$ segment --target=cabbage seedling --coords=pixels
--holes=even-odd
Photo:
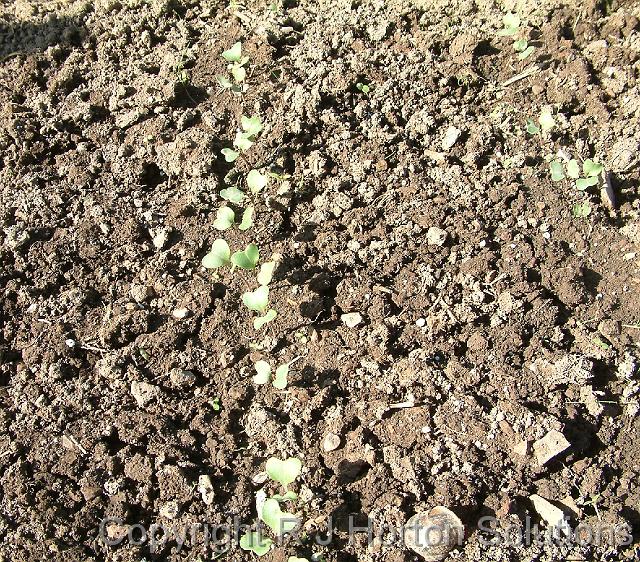
[[[234,186],[220,190],[220,196],[224,199],[232,203],[237,204],[241,203],[245,199],[245,194],[241,190]]]
[[[266,463],[265,470],[271,479],[281,484],[285,489],[300,476],[302,469],[302,463],[298,458],[292,457],[285,460],[281,460],[275,457],[270,457]]]
[[[254,244],[249,244],[244,251],[236,251],[231,257],[231,261],[234,265],[243,269],[250,270],[255,268],[259,259],[259,248]]]
[[[257,373],[252,379],[254,383],[260,385],[265,384],[271,381],[274,387],[280,390],[284,390],[288,383],[287,379],[290,365],[296,361],[301,357],[297,357],[289,362],[281,365],[277,367],[273,376],[271,366],[265,361],[261,360],[255,363],[255,368]]]
[[[253,324],[255,330],[260,330],[265,324],[270,322],[275,319],[277,315],[277,311],[271,308],[264,316],[260,317],[254,319]]]
[[[256,116],[251,117],[241,116],[241,123],[242,131],[237,132],[234,142],[234,146],[241,151],[247,151],[253,144],[257,135],[259,134],[263,127],[260,118]]]
[[[250,205],[244,210],[239,228],[242,231],[246,231],[253,226],[253,219],[254,207]]]
[[[244,550],[254,552],[257,556],[262,556],[268,553],[274,543],[270,538],[261,536],[261,533],[249,531],[240,538],[239,545]]]
[[[203,257],[202,264],[206,269],[216,269],[230,263],[230,249],[227,243],[224,239],[217,239],[212,244],[210,252]]]
[[[235,213],[230,207],[224,206],[217,210],[216,218],[213,224],[214,228],[218,230],[224,231],[232,226],[235,220]]]
[[[518,53],[518,59],[523,60],[529,57],[534,51],[534,47],[529,45],[526,39],[521,39],[514,41],[513,46],[514,50]]]
[[[242,55],[242,46],[241,42],[236,42],[231,48],[227,50],[222,52],[222,57],[228,62],[240,62]]]
[[[551,180],[555,182],[563,180],[565,177],[562,164],[559,160],[553,160],[550,163]]]
[[[367,94],[370,92],[370,86],[367,84],[363,84],[365,83],[358,82],[356,85],[356,89],[357,89],[361,92],[366,95]]]
[[[275,269],[276,265],[276,261],[269,261],[271,262],[266,262],[261,265],[260,270],[257,276],[258,283],[261,285],[268,285],[272,281],[273,273]]]
[[[269,498],[264,503],[261,511],[260,518],[273,530],[276,535],[281,536],[290,532],[296,528],[301,521],[293,514],[282,511],[279,502],[273,498]]]
[[[521,21],[518,15],[510,12],[503,16],[502,20],[503,24],[503,28],[496,33],[501,36],[511,36],[515,35],[518,31],[520,26]]]
[[[585,190],[589,187],[597,185],[599,180],[598,176],[602,173],[604,169],[603,165],[590,159],[588,159],[583,162],[582,172],[584,177],[582,178],[576,179],[575,184],[577,189],[581,190]]]
[[[527,119],[526,124],[526,131],[528,134],[535,135],[539,133],[540,133],[540,127],[538,127],[532,119]]]
[[[246,307],[250,310],[264,314],[268,306],[269,288],[266,286],[261,286],[253,291],[244,293],[241,298]]]
[[[241,42],[236,42],[230,49],[223,51],[222,56],[226,61],[230,63],[228,67],[233,77],[237,83],[243,82],[246,76],[246,71],[244,67],[249,62],[249,57],[246,56],[242,57],[242,47]],[[228,88],[232,88],[233,86],[229,80],[223,77],[219,77],[218,80],[221,86]]]
[[[249,171],[246,179],[247,185],[252,193],[256,194],[263,190],[266,186],[268,182],[268,176],[262,174],[257,170],[254,169]]]
[[[591,212],[591,207],[587,201],[582,203],[578,203],[574,205],[572,209],[572,213],[575,218],[585,218],[589,216]]]
[[[222,148],[221,152],[225,158],[225,162],[231,163],[235,161],[239,156],[239,152],[234,150],[230,148]]]

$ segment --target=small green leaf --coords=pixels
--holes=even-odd
[[[290,513],[284,512],[281,510],[279,502],[273,498],[269,498],[265,502],[262,508],[261,518],[279,537],[290,532],[298,526],[299,520],[296,516]]]
[[[249,171],[246,178],[247,184],[251,192],[255,194],[260,192],[265,188],[268,182],[268,176],[262,174],[257,170],[254,169]]]
[[[240,230],[245,231],[249,229],[253,224],[253,220],[254,206],[249,206],[244,210],[239,228]]]
[[[240,83],[244,81],[246,76],[246,71],[242,66],[234,65],[231,69],[231,73],[234,78],[236,82]]]
[[[259,116],[254,116],[250,117],[242,116],[241,119],[241,124],[242,128],[248,136],[254,137],[258,135],[261,131],[263,127],[261,120]]]
[[[575,218],[585,218],[589,216],[591,212],[591,207],[588,202],[584,202],[580,203],[576,203],[572,209],[572,213]]]
[[[222,189],[220,192],[220,196],[224,199],[232,203],[237,204],[241,203],[244,200],[245,196],[244,192],[243,192],[234,186],[228,188]]]
[[[226,241],[222,239],[218,239],[213,242],[210,252],[203,257],[202,264],[205,268],[212,269],[218,268],[229,263],[230,257],[230,249]]]
[[[518,54],[518,59],[520,60],[524,60],[527,58],[534,52],[535,48],[532,46],[528,46],[527,48]]]
[[[573,179],[578,179],[580,176],[580,170],[578,162],[574,159],[571,159],[566,166],[567,176]]]
[[[231,257],[231,262],[238,267],[249,270],[255,268],[259,259],[259,248],[254,244],[249,244],[244,251],[235,252]]]
[[[562,181],[565,177],[561,161],[556,160],[552,160],[550,164],[551,177],[552,181]]]
[[[261,536],[261,533],[257,532],[248,532],[240,538],[239,545],[244,550],[253,552],[257,555],[262,556],[268,553],[274,543],[270,538]]]
[[[556,123],[551,111],[550,108],[544,108],[542,111],[538,120],[543,131],[549,131],[555,127]]]
[[[231,48],[227,50],[222,52],[222,57],[229,62],[236,62],[240,60],[242,55],[242,47],[241,42],[236,42]]]
[[[224,148],[220,151],[224,156],[226,162],[231,163],[235,161],[239,156],[239,152],[236,151],[230,148]]]
[[[527,119],[526,124],[526,130],[528,134],[534,135],[539,133],[540,129],[535,123],[532,119]]]
[[[225,206],[218,209],[216,218],[213,224],[214,228],[218,229],[223,231],[229,228],[233,225],[235,218],[235,212],[229,207]]]
[[[226,77],[224,76],[218,76],[217,79],[218,83],[222,88],[227,89],[231,89],[233,86],[232,82]]]
[[[291,491],[287,491],[284,495],[276,494],[271,497],[280,503],[284,502],[289,501],[294,501],[298,499],[298,495],[295,492]]]
[[[598,184],[598,177],[589,177],[587,178],[581,178],[576,180],[575,184],[577,189],[583,191],[589,188]]]
[[[271,377],[271,367],[267,362],[263,360],[258,360],[254,366],[257,373],[252,380],[254,384],[258,384],[260,385],[268,383]]]
[[[275,457],[272,457],[267,460],[265,469],[269,477],[273,480],[279,483],[286,488],[290,484],[295,481],[297,477],[301,474],[302,464],[300,460],[294,457],[291,457],[283,461]]]
[[[264,313],[268,305],[269,289],[267,286],[262,286],[251,292],[244,292],[241,298],[243,302],[248,309],[254,311],[261,313]]]
[[[271,308],[264,316],[255,318],[254,317],[253,324],[255,330],[259,330],[266,324],[270,322],[275,319],[277,315],[277,311]]]
[[[502,21],[505,28],[517,28],[520,26],[521,22],[519,15],[515,13],[508,12],[508,13],[504,15]]]
[[[287,384],[287,378],[289,370],[289,364],[285,363],[277,368],[275,372],[274,378],[272,383],[275,388],[282,390],[286,388]]]
[[[583,164],[583,172],[584,176],[589,177],[593,177],[597,176],[601,174],[604,168],[602,164],[596,162],[590,159],[586,159]]]
[[[602,338],[598,336],[593,336],[593,341],[597,346],[606,351],[606,350],[610,349],[611,345],[606,341]]]
[[[258,283],[261,285],[267,285],[271,282],[276,265],[275,260],[270,262],[266,262],[261,265],[260,270],[257,276]]]
[[[245,133],[237,132],[234,140],[234,144],[239,150],[244,151],[248,150],[255,143],[248,137],[251,136]]]
[[[522,52],[526,50],[528,46],[528,43],[526,39],[520,39],[513,42],[513,47],[516,52]]]

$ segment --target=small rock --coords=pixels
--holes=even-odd
[[[156,386],[145,382],[135,381],[131,385],[131,393],[140,407],[143,407],[157,398],[160,393],[160,389]]]
[[[571,444],[567,440],[562,433],[556,430],[553,430],[548,432],[545,436],[534,443],[533,448],[535,456],[540,466],[542,466],[559,454],[569,448]]]
[[[456,142],[461,134],[461,130],[451,125],[447,130],[444,137],[442,141],[442,149],[446,151],[450,149]]]
[[[169,501],[161,507],[159,511],[159,515],[168,519],[174,519],[178,515],[179,509],[178,503],[175,501]]]
[[[424,318],[418,318],[415,323],[416,323],[416,326],[420,327],[424,327],[426,323],[426,319]]]
[[[430,227],[427,232],[426,238],[429,245],[442,246],[447,238],[447,232],[441,228],[435,227]]]
[[[549,525],[562,531],[563,533],[568,534],[569,529],[565,513],[560,509],[546,499],[538,495],[534,494],[529,497],[533,504],[535,510]]]
[[[212,505],[214,500],[215,495],[214,490],[211,479],[208,475],[200,475],[198,481],[198,490],[201,495],[203,502],[207,505]]]
[[[191,387],[195,384],[196,380],[196,376],[190,371],[176,368],[171,370],[169,376],[172,386],[180,388],[185,387]]]
[[[81,488],[81,492],[85,500],[86,501],[90,501],[95,498],[99,496],[102,490],[96,486],[84,485]]]
[[[580,387],[580,399],[585,406],[590,415],[597,417],[603,413],[604,409],[603,405],[600,402],[596,393],[591,386]]]
[[[527,456],[529,452],[529,442],[526,440],[522,440],[513,447],[513,452],[518,455],[523,456]]]
[[[340,436],[334,433],[328,433],[323,440],[322,447],[325,452],[329,452],[335,450],[340,446],[341,442]]]
[[[154,292],[153,287],[145,285],[137,284],[133,284],[130,289],[130,293],[132,298],[138,303],[142,303],[146,301],[154,296]]]
[[[172,311],[172,316],[177,319],[182,319],[186,318],[189,314],[190,311],[186,308],[177,308]]]
[[[428,512],[420,512],[411,517],[407,522],[404,528],[405,545],[421,556],[428,562],[438,562],[444,560],[455,547],[461,545],[464,539],[464,526],[458,517],[450,510],[442,506],[436,506]]]
[[[357,313],[348,313],[341,315],[341,320],[347,327],[352,328],[358,326],[362,322],[362,318],[361,314],[356,312]]]
[[[608,157],[610,163],[607,168],[614,172],[625,172],[637,165],[640,160],[640,144],[632,137],[626,137],[618,140],[611,148]]]
[[[168,239],[169,234],[169,230],[165,228],[162,228],[157,230],[153,236],[152,241],[156,249],[160,250],[165,246]]]

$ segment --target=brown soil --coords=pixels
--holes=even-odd
[[[215,523],[237,515],[245,524],[255,522],[256,476],[269,456],[298,456],[304,465],[294,509],[306,522],[306,544],[284,543],[262,559],[271,561],[316,554],[328,561],[413,560],[416,554],[391,544],[348,543],[343,523],[348,514],[402,524],[417,511],[444,504],[467,525],[466,539],[452,560],[634,560],[640,544],[639,294],[640,3],[620,1],[516,3],[535,53],[520,62],[508,38],[496,35],[507,8],[489,1],[247,1],[243,4],[187,0],[3,1],[0,10],[0,271],[2,334],[0,341],[0,560],[212,560],[212,552],[188,541],[179,552],[174,541],[152,554],[148,544],[107,546],[98,538],[100,520],[117,516],[130,525]],[[255,241],[264,257],[281,254],[270,295],[279,317],[257,334],[239,296],[256,285],[253,272],[207,271],[199,263],[218,233],[213,226],[224,176],[260,166],[291,175],[291,190],[281,195],[274,180],[256,201],[255,227],[222,234],[234,250]],[[507,527],[541,522],[530,496],[535,493],[572,511],[571,524],[631,525],[631,545],[484,545],[476,522],[488,514]],[[547,162],[559,151],[604,163],[616,198],[615,205],[598,190],[578,192],[570,180],[551,182]],[[247,92],[241,96],[220,89],[215,78],[227,70],[219,54],[239,39],[250,58]],[[255,145],[232,166],[219,151],[230,144],[242,115],[259,114],[266,126]],[[252,385],[253,364],[258,358],[281,364],[298,356],[286,391]],[[571,446],[540,465],[534,444],[555,429]],[[523,126],[549,104],[558,125],[549,135],[528,135]],[[332,514],[341,529],[329,547],[315,547],[312,540]],[[198,476],[207,474],[214,481],[215,501],[206,506],[197,489]],[[328,432],[340,436],[339,448],[325,453],[322,445]],[[348,312],[359,312],[364,321],[350,329],[340,320]],[[135,400],[131,383],[147,383],[148,400]],[[461,133],[450,149],[441,142],[452,125]],[[256,559],[236,546],[222,560]],[[573,216],[575,203],[590,203],[589,217]],[[372,85],[368,95],[355,88],[358,81]],[[181,320],[171,313],[182,307],[189,313]],[[507,84],[535,64],[534,73]]]

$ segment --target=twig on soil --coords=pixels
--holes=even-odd
[[[526,78],[534,74],[541,69],[535,64],[530,67],[521,73],[505,81],[501,85],[502,87],[506,87],[518,81]]]

